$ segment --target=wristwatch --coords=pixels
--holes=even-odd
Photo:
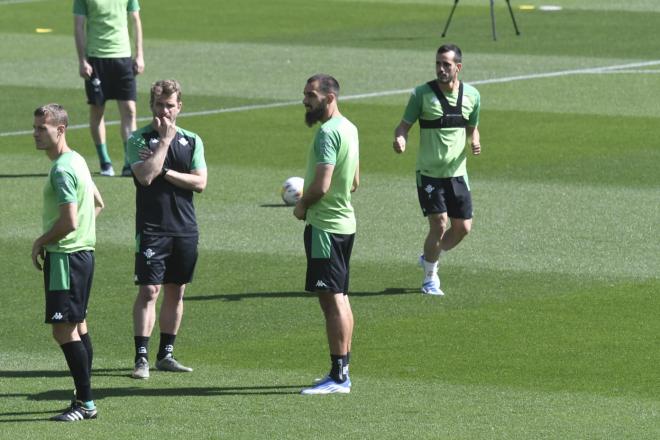
[[[164,166],[163,165],[160,175],[164,177],[170,169],[168,167]]]

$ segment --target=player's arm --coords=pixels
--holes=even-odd
[[[466,131],[468,136],[471,140],[471,145],[473,155],[479,155],[481,151],[480,138],[480,134],[477,126],[467,126]]]
[[[355,192],[359,186],[360,182],[360,172],[359,161],[357,164],[355,173],[352,186],[351,188],[351,192]]]
[[[137,162],[131,164],[131,168],[136,178],[141,185],[145,186],[149,186],[155,178],[162,174],[164,162],[170,145],[176,134],[176,126],[167,118],[154,117],[153,122],[153,126],[159,134],[159,140],[157,145],[152,154],[145,158]],[[131,142],[133,138],[129,142],[129,148],[134,146]]]
[[[64,203],[59,206],[59,217],[50,229],[34,241],[32,248],[32,260],[33,264],[38,270],[42,270],[42,266],[39,260],[43,261],[45,257],[45,246],[49,244],[53,244],[59,241],[77,228],[77,204],[73,203]]]
[[[86,47],[86,31],[85,27],[86,23],[86,17],[83,15],[74,15],[74,32],[75,42],[79,63],[79,75],[85,79],[89,79],[93,72],[91,65],[87,62]]]
[[[105,205],[100,193],[97,188],[94,184],[94,202],[95,212],[95,216],[96,218],[105,207]]]
[[[408,134],[412,126],[413,125],[403,120],[401,120],[400,124],[396,128],[394,134],[393,148],[396,153],[402,153],[405,151],[407,142]]]
[[[320,163],[316,166],[314,179],[304,193],[302,198],[296,203],[294,210],[294,214],[299,220],[304,220],[306,216],[306,212],[308,208],[320,200],[329,190],[335,165],[333,164]]]
[[[167,170],[163,177],[169,182],[178,187],[200,193],[206,188],[207,182],[207,171],[206,167],[201,169],[195,169],[188,173],[183,173],[172,170]]]
[[[133,65],[133,70],[136,75],[140,74],[144,71],[145,63],[144,65],[143,46],[143,35],[141,21],[139,11],[134,11],[129,13],[132,20],[134,33],[135,45],[135,55]]]

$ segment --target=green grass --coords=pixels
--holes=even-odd
[[[210,185],[195,199],[202,236],[196,279],[188,288],[184,321],[177,342],[177,355],[196,370],[190,375],[153,374],[148,382],[131,380],[132,344],[134,189],[130,179],[95,179],[108,206],[98,221],[97,269],[88,318],[95,349],[94,388],[100,419],[64,427],[44,421],[69,400],[72,384],[61,353],[43,320],[43,280],[30,263],[30,245],[40,232],[41,195],[49,160],[36,150],[29,134],[34,107],[55,100],[69,108],[72,126],[66,138],[98,170],[85,124],[87,112],[73,48],[70,6],[57,1],[0,4],[0,93],[9,105],[0,106],[0,204],[0,265],[5,282],[0,359],[0,438],[48,438],[61,435],[96,438],[158,438],[184,435],[190,438],[559,439],[655,439],[660,437],[660,393],[658,339],[660,243],[657,233],[660,148],[654,138],[660,110],[655,100],[660,81],[656,30],[660,9],[654,1],[556,0],[565,9],[556,13],[515,11],[523,35],[514,37],[504,3],[496,2],[498,42],[491,41],[488,3],[480,0],[461,0],[448,36],[464,49],[464,79],[476,84],[482,95],[482,156],[468,159],[475,209],[474,230],[462,245],[448,254],[441,269],[445,299],[419,295],[421,274],[415,263],[427,227],[416,202],[414,176],[417,130],[413,129],[407,154],[394,155],[390,141],[411,87],[433,77],[433,56],[451,2],[396,0],[330,1],[321,6],[300,0],[229,2],[142,2],[147,70],[138,80],[138,114],[146,119],[149,83],[164,76],[180,79],[184,89],[184,111],[178,123],[204,137]],[[302,291],[304,274],[303,227],[279,201],[279,187],[286,177],[304,174],[306,152],[314,132],[303,124],[302,87],[307,76],[322,70],[337,75],[343,88],[342,111],[360,128],[362,187],[354,196],[359,228],[352,262],[351,299],[356,320],[351,371],[354,388],[349,396],[303,399],[297,391],[326,370],[328,358],[321,313],[315,299]],[[112,158],[122,160],[117,126],[107,128]],[[574,71],[631,64],[640,66],[578,73]],[[109,103],[107,120],[117,120],[116,105]],[[34,34],[35,27],[52,27],[52,34]]]

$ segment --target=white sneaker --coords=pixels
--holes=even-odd
[[[429,278],[425,278],[421,289],[422,293],[430,295],[440,296],[444,296],[444,292],[440,288],[440,280],[437,274],[435,274]]]
[[[141,356],[136,362],[131,377],[135,379],[148,379],[150,375],[149,368],[149,364],[147,359]]]
[[[436,272],[432,277],[425,277],[421,289],[422,293],[430,295],[440,296],[444,296],[444,292],[440,288],[440,281],[439,277]],[[424,256],[423,254],[419,256],[418,262],[419,266],[425,269],[424,262],[425,264]]]
[[[348,380],[341,383],[338,383],[328,376],[321,381],[317,383],[312,387],[301,390],[301,395],[320,395],[340,393],[341,394],[346,394],[350,393],[351,387]]]
[[[101,165],[100,175],[104,176],[111,177],[115,176],[115,172],[110,163],[105,163]]]

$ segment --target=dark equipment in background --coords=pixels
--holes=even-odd
[[[493,40],[496,41],[497,39],[496,35],[496,31],[494,9],[494,0],[490,0],[490,13],[491,17],[492,29]],[[442,37],[445,37],[453,15],[456,8],[460,0],[454,0],[454,3],[448,18],[446,24],[442,33]],[[510,3],[510,0],[506,0],[506,2],[512,21],[517,36],[521,35],[520,34]]]

